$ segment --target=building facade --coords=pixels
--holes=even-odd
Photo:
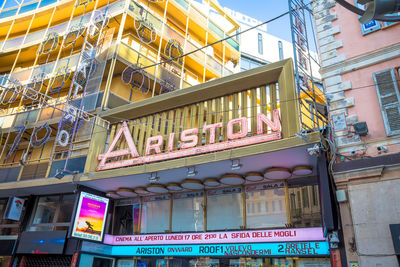
[[[334,230],[326,152],[320,148],[320,126],[312,120],[321,114],[301,109],[297,101],[324,102],[306,94],[299,95],[295,87],[294,63],[289,59],[232,75],[239,61],[239,43],[233,39],[217,42],[238,29],[239,25],[216,2],[208,1],[210,12],[203,12],[194,2],[178,0],[162,1],[47,1],[42,0],[5,8],[4,3],[0,10],[1,88],[0,225],[0,264],[4,266],[246,266],[250,264],[260,266],[330,266],[330,254],[327,234]],[[305,139],[296,137],[303,124],[311,125]],[[224,27],[220,27],[211,15],[218,12],[225,18]],[[309,119],[303,121],[298,114],[306,114]]]
[[[398,23],[392,23],[373,21],[365,25],[359,23],[358,16],[332,1],[321,0],[313,2],[313,7],[320,50],[321,72],[326,90],[337,153],[333,170],[340,210],[346,259],[343,263],[352,266],[398,266],[397,229],[400,219],[396,203],[398,203],[399,151],[399,74],[400,56],[398,52],[400,27]]]

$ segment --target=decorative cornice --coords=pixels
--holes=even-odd
[[[360,69],[376,64],[395,58],[400,56],[400,43],[395,43],[397,44],[364,54],[357,57],[351,58],[344,61],[333,64],[327,67],[322,67],[320,70],[321,76],[324,78],[331,77],[331,76],[343,74]]]

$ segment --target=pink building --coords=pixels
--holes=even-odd
[[[337,154],[333,168],[333,174],[338,204],[340,208],[342,231],[341,239],[343,247],[342,254],[342,266],[399,266],[399,251],[396,252],[396,242],[400,242],[396,230],[400,222],[400,97],[399,89],[400,45],[400,23],[390,23],[375,21],[365,25],[359,23],[358,16],[331,0],[315,0],[313,6],[322,68],[320,72],[323,79],[329,104],[330,117]],[[354,5],[354,0],[349,0]]]

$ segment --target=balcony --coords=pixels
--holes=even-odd
[[[46,29],[31,32],[25,35],[9,39],[5,41],[0,42],[0,51],[5,52],[12,51],[18,49],[35,45],[40,44],[43,40],[44,36],[48,33],[53,32],[57,32],[60,37],[64,37],[68,34],[68,30],[79,24],[84,25],[88,25],[91,15],[91,13],[82,16],[78,16],[69,21],[55,25]],[[103,7],[96,10],[98,12],[104,12],[107,8],[107,13],[112,17],[116,16],[123,12],[124,1],[120,0],[111,4],[107,7]],[[58,0],[50,0],[56,2]]]

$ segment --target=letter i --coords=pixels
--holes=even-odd
[[[174,141],[174,133],[170,133],[168,143],[168,152],[172,152],[173,151]]]

